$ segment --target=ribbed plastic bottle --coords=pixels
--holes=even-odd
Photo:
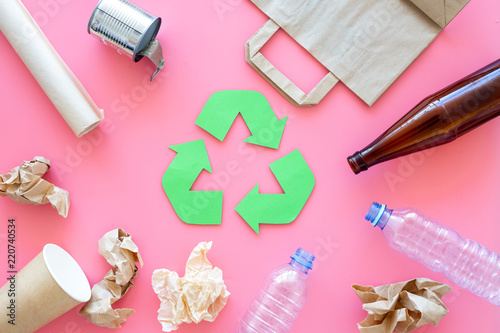
[[[494,304],[500,307],[500,256],[475,241],[463,238],[454,230],[437,222],[414,209],[408,209],[390,210],[384,205],[373,203],[365,217],[374,226],[380,227],[388,244],[394,249],[419,262],[433,271],[443,273],[449,280]]]
[[[263,284],[258,294],[247,311],[242,320],[238,332],[241,333],[282,333],[289,332],[307,300],[309,280],[307,273],[312,267],[315,256],[300,248],[292,255],[290,264],[279,267],[268,275]]]

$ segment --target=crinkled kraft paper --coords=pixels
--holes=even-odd
[[[358,328],[361,333],[406,333],[426,324],[433,324],[435,327],[441,319],[448,311],[448,310],[441,300],[442,296],[449,292],[452,288],[447,285],[425,278],[420,278],[403,282],[376,287],[355,285],[352,286],[359,298],[363,303],[363,309],[369,313],[362,323],[358,323]]]
[[[44,157],[37,156],[33,160],[24,162],[21,166],[13,168],[10,173],[4,174],[0,174],[0,196],[7,196],[18,203],[25,204],[32,204],[36,205],[50,203],[58,212],[62,217],[67,217],[70,201],[69,193],[45,180],[41,177],[50,169],[50,161]]]
[[[166,269],[158,269],[153,272],[152,279],[152,285],[161,302],[160,308],[158,311],[158,320],[162,325],[162,331],[169,332],[177,330],[180,324],[193,322],[198,323],[203,320],[213,322],[226,304],[230,294],[227,290],[223,280],[223,272],[217,267],[213,268],[206,256],[206,252],[210,250],[213,242],[200,242],[193,250],[187,262],[184,277],[180,278],[176,272],[172,272]]]
[[[133,280],[137,275],[138,268],[135,263],[139,262],[142,268],[143,262],[137,246],[132,240],[131,236],[121,229],[115,229],[105,234],[99,241],[99,253],[106,259],[109,264],[115,268],[110,270],[100,282],[94,285],[92,289],[91,298],[79,312],[96,325],[111,328],[119,328],[122,323],[131,315],[135,312],[133,309],[118,309],[114,310],[111,305],[124,296],[133,284]]]

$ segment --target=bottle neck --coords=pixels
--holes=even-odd
[[[291,267],[300,272],[306,274],[308,274],[309,268],[306,267],[301,264],[296,262],[297,261],[291,260],[289,264]]]
[[[355,174],[359,174],[362,171],[368,170],[368,166],[363,157],[361,153],[359,151],[352,155],[347,158],[349,164],[352,170]]]
[[[382,205],[375,202],[371,204],[371,206],[365,217],[366,220],[370,222],[374,227],[377,226],[381,228],[382,231],[387,224],[392,214],[393,210],[388,209],[386,205]]]
[[[300,248],[291,256],[291,260],[289,264],[292,268],[293,268],[305,274],[308,274],[309,269],[312,269],[313,263],[315,256],[304,250]]]

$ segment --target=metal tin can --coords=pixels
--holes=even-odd
[[[164,65],[164,61],[161,46],[155,39],[161,24],[161,18],[153,15],[125,0],[100,0],[92,14],[88,24],[88,32],[100,40],[105,44],[110,46],[117,50],[119,54],[124,54],[136,62],[146,56],[155,64],[157,68],[150,79],[153,80]]]

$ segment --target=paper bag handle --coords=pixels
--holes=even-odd
[[[307,94],[300,89],[284,75],[262,55],[259,51],[280,27],[271,18],[246,42],[245,49],[245,53],[246,61],[272,85],[287,99],[296,106],[311,106],[320,102],[339,80],[330,72]]]

